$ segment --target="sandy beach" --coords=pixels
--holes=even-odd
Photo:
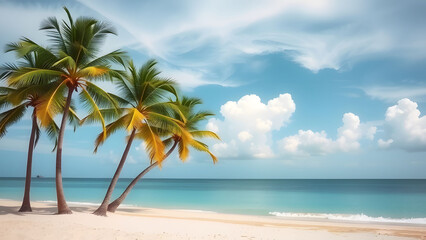
[[[33,202],[33,213],[17,213],[21,202],[9,200],[0,200],[0,239],[152,239],[286,239],[300,240],[315,239],[327,239],[331,240],[346,239],[352,240],[385,239],[426,239],[426,225],[352,223],[348,222],[297,220],[263,216],[236,215],[186,210],[174,210],[127,207],[122,207],[115,213],[109,213],[108,217],[101,217],[90,214],[96,206],[70,204],[74,213],[70,215],[55,215],[56,209],[55,203]]]

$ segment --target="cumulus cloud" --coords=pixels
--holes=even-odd
[[[379,139],[378,144],[380,148],[399,148],[408,151],[426,151],[426,116],[421,116],[417,103],[410,100],[410,99],[405,98],[400,100],[399,100],[397,104],[388,108],[385,115],[384,133],[385,137],[384,139]]]
[[[297,135],[286,137],[279,141],[280,149],[284,155],[304,156],[319,155],[324,155],[336,152],[347,152],[359,149],[360,145],[359,141],[364,138],[373,139],[376,131],[376,127],[369,126],[361,123],[359,117],[352,113],[345,113],[342,119],[343,125],[337,131],[337,139],[334,140],[328,137],[325,131],[317,132],[310,130],[299,130]]]
[[[386,140],[380,139],[379,138],[378,143],[379,148],[380,148],[384,149],[389,147],[393,142],[393,139],[389,139],[385,141]]]
[[[240,157],[249,158],[270,158],[275,156],[272,148],[273,142],[271,133],[280,129],[289,121],[296,108],[295,104],[290,94],[286,93],[268,101],[265,105],[261,100],[259,96],[253,94],[244,96],[237,101],[229,101],[221,106],[221,113],[223,120],[215,118],[209,120],[206,126],[207,129],[219,133],[224,142],[213,144],[212,149],[219,157],[232,158]]]

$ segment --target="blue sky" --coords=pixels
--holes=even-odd
[[[215,112],[216,116],[199,127],[217,131],[223,141],[209,141],[210,148],[220,159],[215,166],[206,155],[192,151],[189,161],[182,163],[174,156],[161,169],[152,171],[148,177],[171,178],[426,178],[426,172],[426,42],[426,1],[232,1],[128,1],[124,4],[118,1],[0,1],[0,46],[26,36],[44,45],[48,44],[44,33],[38,30],[42,20],[50,16],[65,17],[62,6],[66,5],[74,16],[90,16],[109,22],[117,29],[118,36],[107,39],[103,52],[123,48],[139,65],[151,57],[157,59],[164,76],[171,77],[181,84],[181,93],[202,98],[204,102],[203,108]],[[96,155],[92,154],[94,140],[101,128],[96,125],[82,127],[73,132],[71,128],[66,131],[63,162],[63,177],[111,177],[125,145],[125,132],[115,134],[100,149]],[[30,125],[29,114],[18,124],[10,128],[7,135],[0,140],[0,176],[24,176]],[[54,154],[50,152],[53,144],[43,136],[35,150],[33,175],[54,176]],[[141,142],[135,142],[122,176],[133,177],[149,164]],[[14,55],[1,53],[0,63],[14,61]],[[113,85],[103,84],[108,91],[115,91]]]

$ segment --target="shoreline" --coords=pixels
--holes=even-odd
[[[129,204],[121,204],[120,208],[150,209],[155,210],[179,211],[186,212],[213,213],[217,214],[234,215],[249,216],[268,217],[282,219],[286,220],[324,222],[342,222],[351,223],[372,224],[395,225],[418,226],[422,226],[426,227],[426,218],[401,218],[379,217],[373,217],[362,214],[349,214],[327,213],[306,213],[284,212],[271,212],[267,215],[261,214],[249,214],[241,213],[223,212],[212,210],[192,209],[186,208],[164,207],[146,207]],[[101,203],[87,202],[67,201],[68,205],[94,207],[98,207]],[[34,202],[50,204],[56,204],[56,201],[52,200],[41,200],[39,201],[32,201]],[[20,201],[13,199],[6,199],[0,198],[0,201]]]
[[[71,239],[78,238],[87,239],[108,238],[114,236],[119,239],[131,238],[136,239],[286,239],[329,239],[333,240],[342,239],[426,239],[426,225],[418,224],[410,224],[367,222],[352,222],[321,219],[295,219],[267,216],[228,214],[204,211],[197,211],[185,209],[164,209],[124,206],[118,209],[116,213],[108,213],[108,217],[101,217],[90,214],[97,206],[71,203],[69,204],[74,213],[70,215],[56,215],[56,203],[32,202],[33,213],[18,213],[20,201],[1,199],[0,204],[0,235],[8,239],[35,239],[49,235],[46,239],[54,239],[60,236],[69,234]],[[31,229],[31,231],[21,231],[24,229]]]

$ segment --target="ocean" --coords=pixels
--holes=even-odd
[[[215,179],[142,179],[123,203],[127,205],[155,208],[179,209],[255,215],[266,215],[279,217],[331,219],[338,220],[361,221],[397,222],[426,224],[426,180],[277,180],[267,180],[249,179],[245,180]],[[67,201],[76,203],[89,204],[97,204],[101,202],[109,184],[110,179],[74,178],[64,178],[64,188]],[[33,178],[31,189],[31,201],[56,201],[55,182],[53,178]],[[24,188],[24,178],[0,178],[0,199],[22,200]],[[120,179],[114,193],[115,198],[123,191],[131,179]]]

